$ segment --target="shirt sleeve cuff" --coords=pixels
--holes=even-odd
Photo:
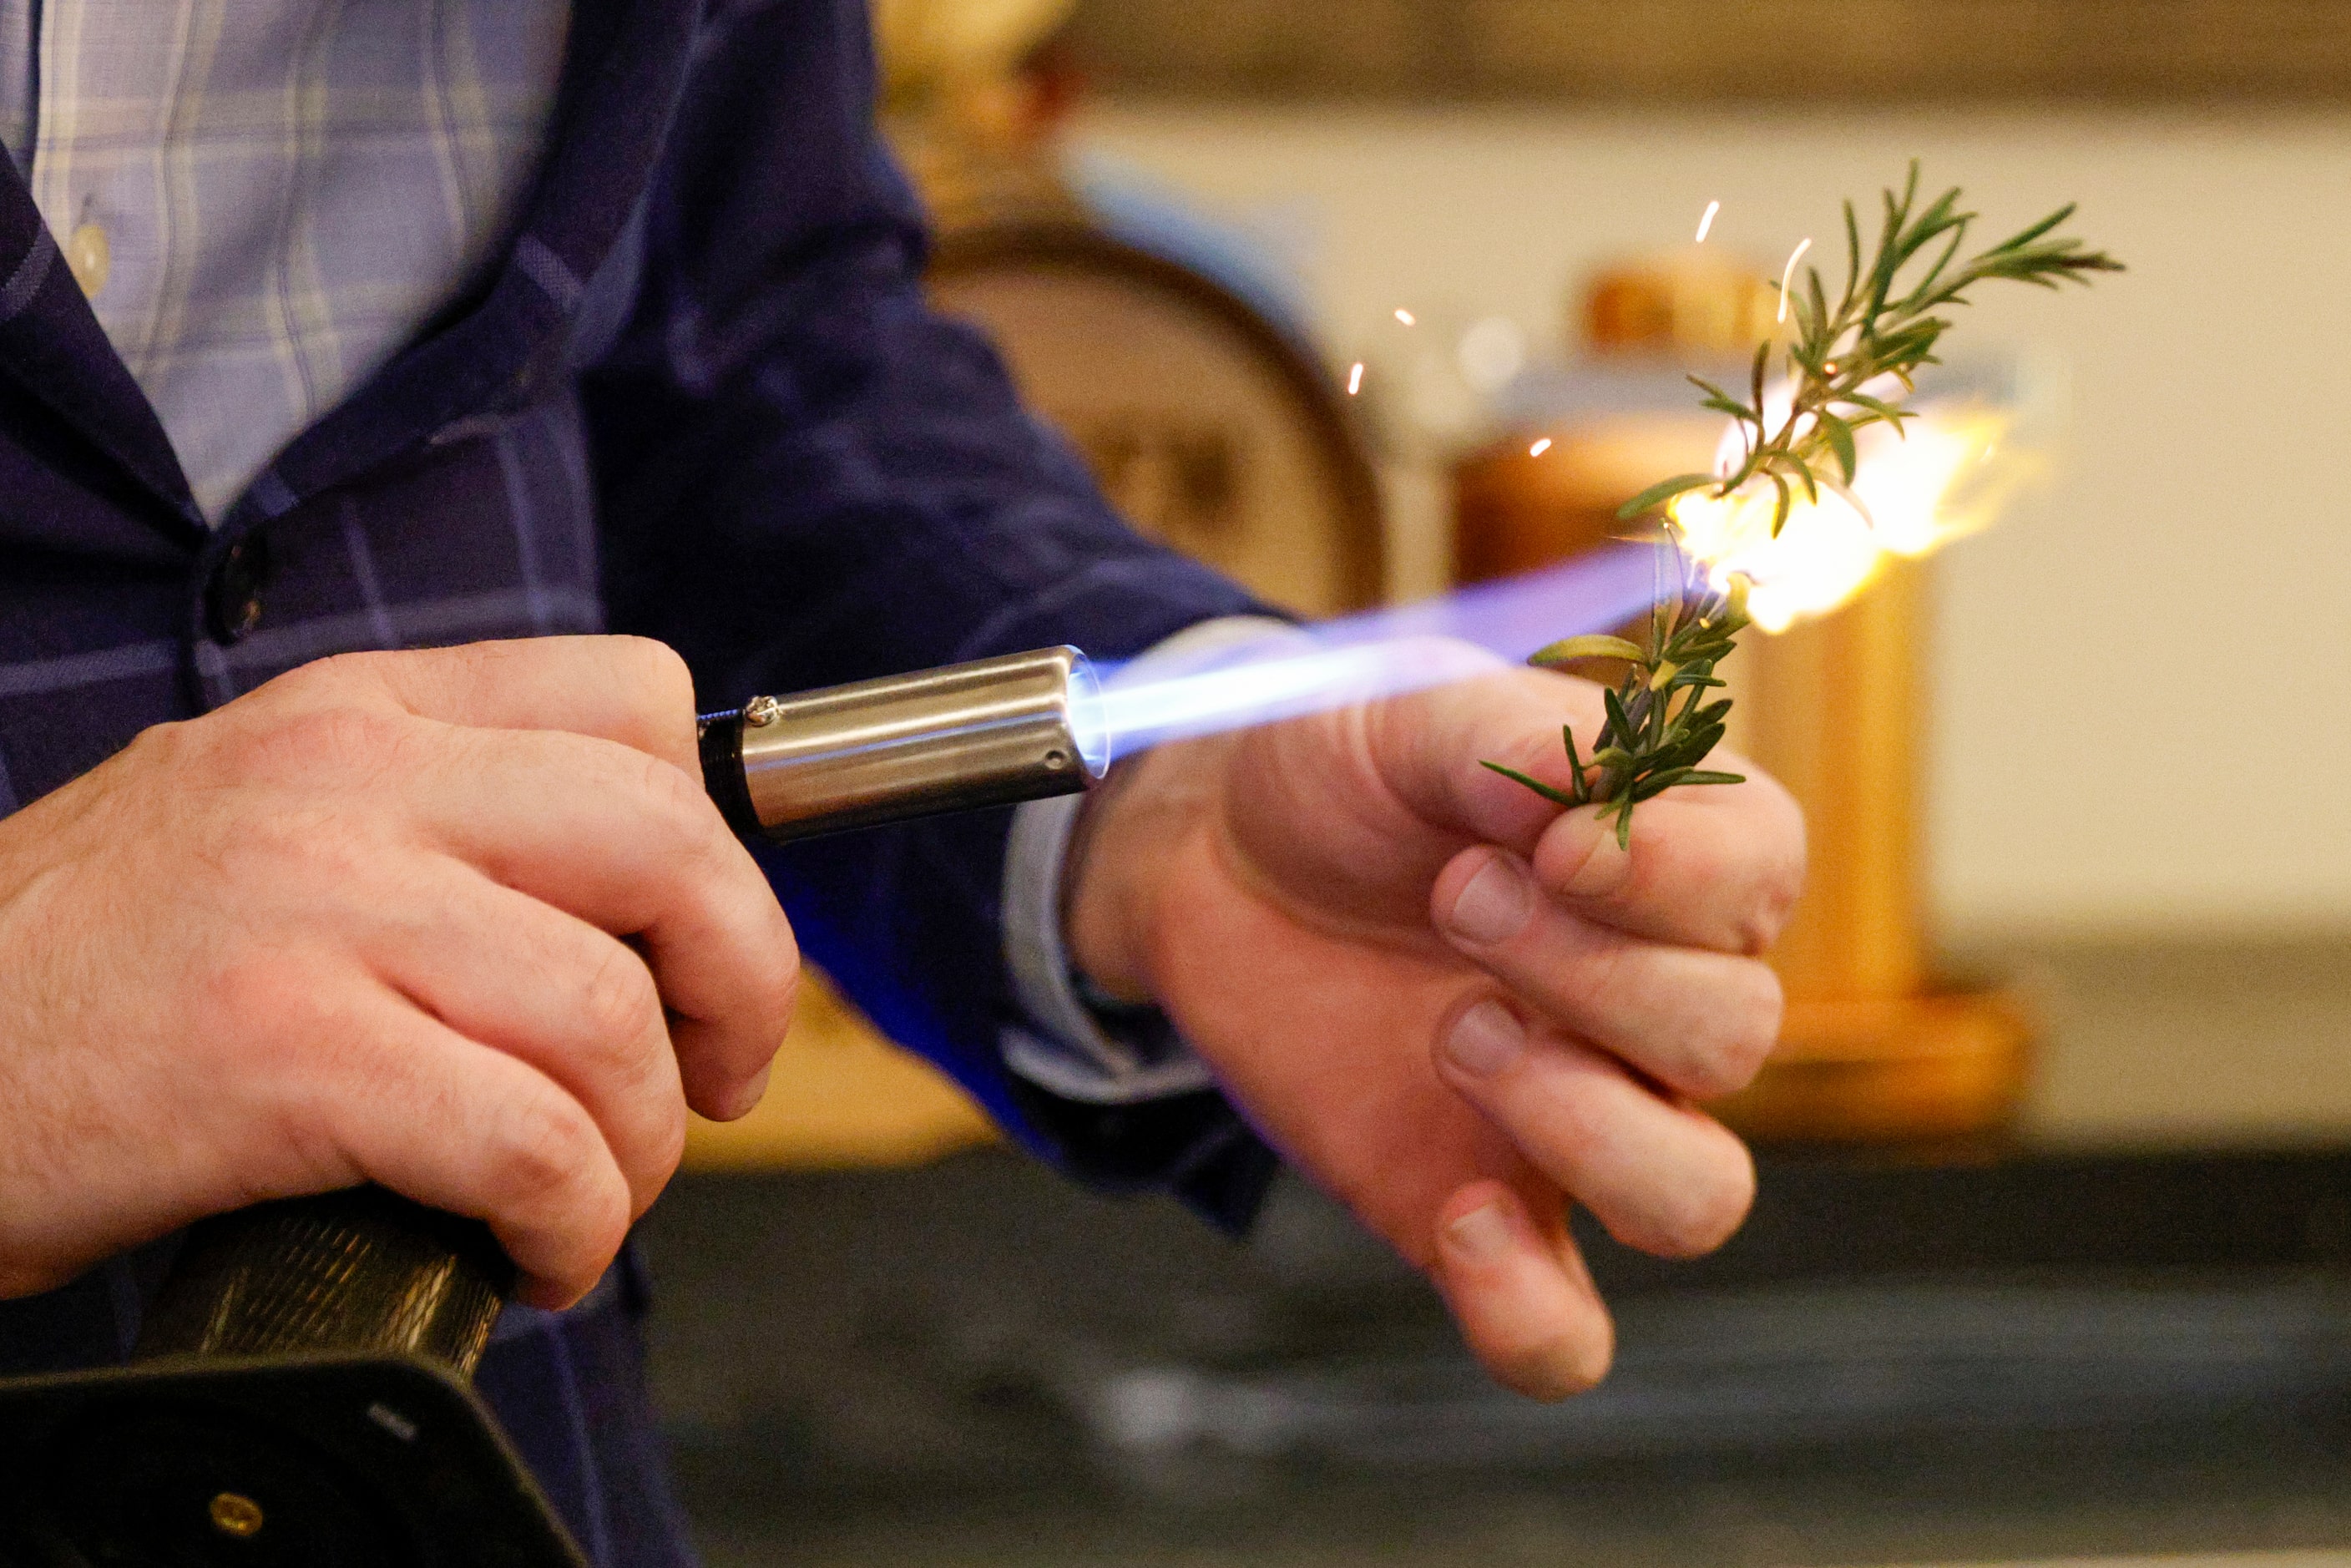
[[[1061,1099],[1099,1105],[1129,1104],[1214,1087],[1211,1072],[1155,1008],[1118,1003],[1093,995],[1075,972],[1063,941],[1063,884],[1071,838],[1085,797],[1073,795],[1025,804],[1015,814],[1005,866],[1002,905],[1005,955],[1025,1019],[1005,1030],[1001,1045],[1008,1068],[1025,1081]],[[1220,662],[1245,646],[1303,634],[1289,623],[1266,617],[1234,616],[1200,622],[1155,644],[1109,677],[1113,687],[1142,678],[1157,678]]]

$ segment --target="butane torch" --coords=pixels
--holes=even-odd
[[[739,834],[777,841],[1075,792],[1102,775],[1108,760],[1098,689],[1091,666],[1078,649],[1063,646],[834,687],[785,698],[757,696],[739,710],[701,719],[701,759],[708,790]]]
[[[512,1268],[482,1224],[434,1212],[374,1187],[242,1209],[193,1227],[146,1321],[130,1366],[0,1384],[0,1568],[87,1568],[93,1564],[430,1564],[458,1568],[581,1568],[584,1561],[469,1385],[512,1284]],[[1078,649],[1059,647],[782,697],[763,696],[700,722],[705,782],[732,826],[746,837],[778,841],[1077,791],[1104,773],[1108,752],[1093,674]]]

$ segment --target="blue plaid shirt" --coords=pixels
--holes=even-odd
[[[376,371],[491,265],[545,144],[570,11],[569,0],[0,0],[0,128],[98,318],[165,428],[203,513],[216,519],[284,444]]]
[[[207,480],[219,504],[204,503],[166,416],[73,276],[92,270],[73,186],[53,214],[13,170],[0,169],[0,813],[86,771],[149,725],[201,713],[298,664],[338,651],[612,627],[665,639],[688,658],[705,705],[1061,641],[1121,659],[1203,619],[1252,608],[1238,589],[1124,530],[1062,444],[1024,415],[987,344],[925,307],[919,214],[872,131],[866,16],[854,0],[581,0],[574,6],[547,127],[480,266],[422,325],[363,353],[337,345],[340,392],[308,392],[250,480]],[[1208,1090],[1125,1106],[1055,1098],[1008,1072],[1000,1041],[1027,1018],[1004,960],[1001,886],[1009,813],[989,813],[799,845],[764,857],[806,948],[889,1032],[940,1062],[1031,1145],[1099,1184],[1166,1187],[1226,1220],[1252,1207],[1271,1161],[1219,1096]],[[480,1384],[595,1559],[617,1565],[681,1561],[640,1385],[632,1312],[642,1294],[626,1269],[585,1312],[514,1319],[486,1358]],[[161,1249],[40,1298],[0,1304],[0,1372],[104,1362],[126,1347]]]

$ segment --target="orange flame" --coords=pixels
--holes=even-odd
[[[1768,481],[1752,481],[1727,497],[1704,490],[1685,493],[1669,507],[1670,526],[1686,553],[1703,564],[1718,588],[1737,575],[1749,580],[1748,609],[1757,625],[1771,632],[1834,610],[1867,586],[1892,558],[1917,558],[1990,524],[2028,470],[2024,461],[2001,450],[2011,417],[1979,402],[1922,409],[1899,435],[1887,426],[1872,426],[1857,434],[1857,465],[1851,487],[1823,486],[1816,504],[1800,492],[1778,537],[1771,531],[1777,494]],[[1743,454],[1736,426],[1725,440],[1733,462]]]

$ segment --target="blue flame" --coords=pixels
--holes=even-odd
[[[1560,638],[1609,630],[1644,612],[1659,592],[1662,567],[1659,547],[1620,543],[1565,563],[1498,582],[1478,585],[1416,604],[1366,612],[1292,631],[1178,669],[1105,667],[1100,696],[1078,716],[1081,726],[1099,726],[1099,743],[1089,736],[1083,749],[1113,760],[1163,742],[1228,731],[1447,684],[1490,672]]]

